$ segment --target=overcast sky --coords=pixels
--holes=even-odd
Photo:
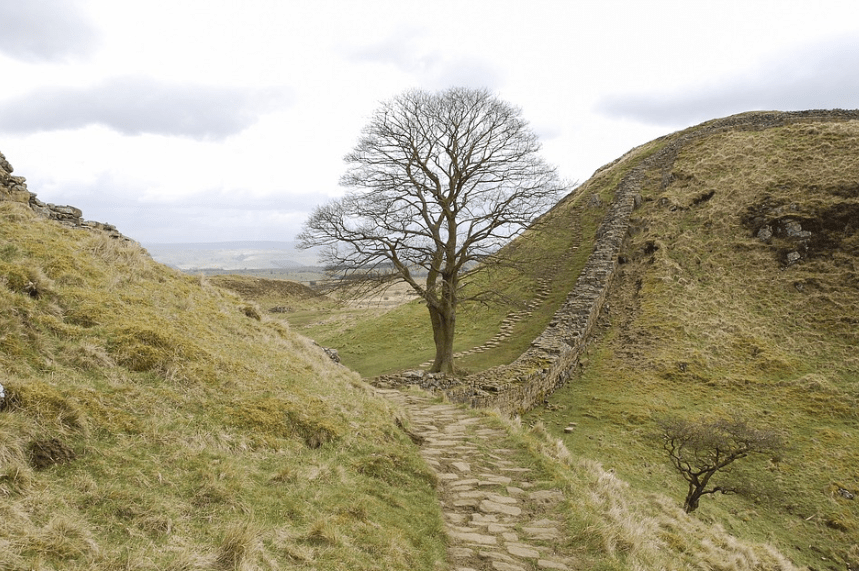
[[[486,87],[520,108],[543,142],[543,155],[567,179],[585,181],[593,171],[641,143],[699,122],[744,111],[766,109],[859,108],[859,1],[821,1],[463,0],[448,1],[310,0],[0,0],[0,73],[0,150],[42,201],[81,207],[85,218],[114,224],[126,235],[144,243],[292,240],[313,207],[343,193],[337,182],[345,167],[342,159],[379,103],[413,87],[437,90],[452,86]]]

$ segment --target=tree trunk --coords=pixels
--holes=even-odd
[[[700,498],[703,493],[703,488],[696,487],[690,483],[689,491],[686,497],[684,504],[684,510],[686,513],[690,513],[698,508]]]
[[[435,359],[429,372],[438,373],[453,374],[454,369],[453,354],[453,344],[455,329],[455,308],[449,307],[440,309],[429,305],[429,310],[433,329],[433,333],[436,349]]]

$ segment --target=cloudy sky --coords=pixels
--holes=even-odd
[[[766,109],[859,108],[859,4],[853,0],[706,1],[628,0],[436,0],[432,2],[364,0],[0,0],[0,150],[42,201],[81,207],[85,218],[115,224],[125,234],[146,244],[246,240],[291,241],[314,206],[343,193],[337,182],[345,167],[343,160],[378,103],[413,87],[437,90],[452,86],[487,87],[520,108],[543,142],[543,156],[566,178],[584,182],[595,170],[638,144],[702,121],[744,111]]]

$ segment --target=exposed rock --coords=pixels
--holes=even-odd
[[[337,350],[332,348],[323,347],[323,351],[327,354],[330,359],[336,363],[341,363],[341,358],[340,360],[339,354]]]
[[[767,241],[771,239],[773,235],[773,230],[770,225],[766,225],[761,227],[757,234],[757,238],[762,241]]]
[[[67,226],[95,231],[105,232],[112,238],[127,240],[114,226],[98,222],[83,220],[81,210],[75,207],[50,204],[44,203],[38,199],[35,193],[28,191],[25,177],[12,176],[13,169],[2,153],[0,153],[0,201],[9,201],[21,203],[28,205],[32,211],[43,217],[51,219]]]
[[[791,219],[782,220],[781,229],[785,236],[792,238],[806,238],[811,237],[812,233],[808,231],[802,231],[801,222]]]
[[[0,169],[1,169],[11,174],[14,170],[10,163],[8,163],[5,156],[0,151]]]

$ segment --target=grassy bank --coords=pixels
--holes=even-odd
[[[21,204],[0,203],[0,381],[6,393],[0,412],[0,569],[377,569],[382,560],[386,569],[434,569],[446,557],[432,475],[419,459],[415,447],[394,420],[403,414],[374,396],[353,372],[330,361],[317,346],[261,313],[259,307],[195,277],[186,276],[155,263],[136,245],[39,219]]]
[[[703,522],[720,525],[736,536],[772,542],[794,560],[813,568],[836,569],[859,562],[859,503],[847,497],[859,489],[859,361],[856,349],[859,345],[859,241],[859,189],[859,123],[794,125],[760,132],[735,131],[707,137],[681,151],[672,169],[668,186],[654,173],[643,190],[645,203],[635,215],[633,234],[623,254],[630,262],[622,266],[609,302],[610,314],[579,375],[553,397],[549,409],[532,412],[529,422],[541,420],[577,455],[601,460],[640,494],[665,491],[680,505],[686,484],[671,468],[653,435],[658,417],[744,414],[760,425],[778,430],[788,436],[789,446],[781,457],[744,460],[729,478],[746,482],[742,494],[704,498],[695,517]],[[788,263],[790,251],[801,255],[798,262]],[[791,220],[802,227],[789,236]],[[773,236],[760,232],[769,225]]]

